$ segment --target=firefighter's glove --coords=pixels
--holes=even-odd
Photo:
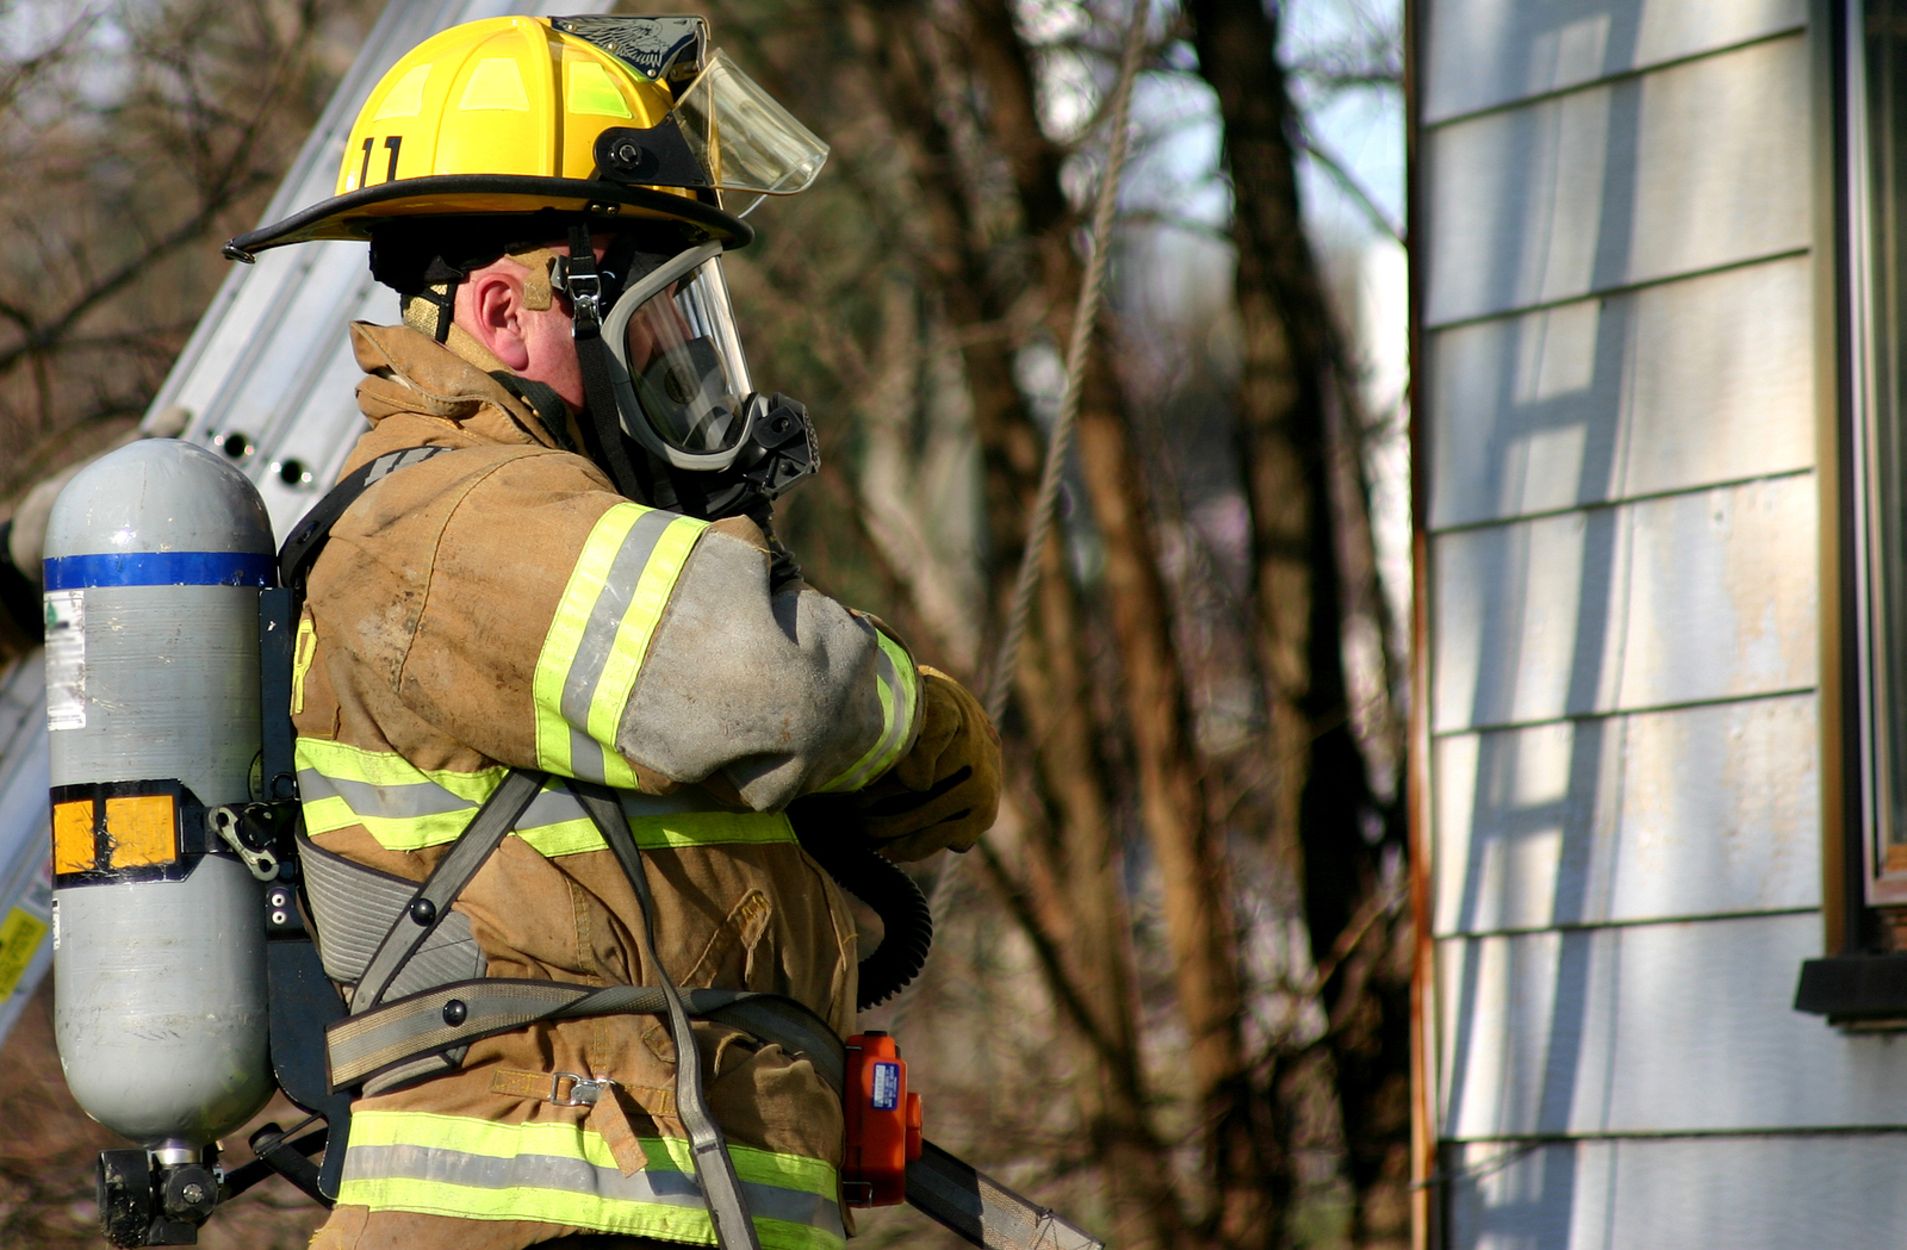
[[[999,735],[976,697],[948,675],[924,665],[919,670],[922,725],[914,746],[880,778],[852,796],[862,829],[886,858],[898,861],[919,860],[941,850],[967,851],[994,822],[998,811],[1001,777],[1001,755]]]

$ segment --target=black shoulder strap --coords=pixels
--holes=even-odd
[[[561,450],[577,454],[578,449],[568,433],[568,408],[554,388],[544,383],[533,381],[500,369],[490,372],[489,376],[529,407]]]
[[[289,804],[297,801],[290,705],[295,636],[309,572],[339,519],[370,486],[397,469],[453,449],[434,445],[399,450],[377,457],[339,482],[297,523],[279,553],[279,586],[265,590],[260,599],[260,684],[263,737],[261,760],[264,798]]]
[[[418,463],[453,449],[441,446],[424,446],[387,453],[372,460],[339,482],[299,522],[281,549],[279,557],[280,584],[302,596],[310,569],[329,537],[332,527],[369,487],[399,468]]]

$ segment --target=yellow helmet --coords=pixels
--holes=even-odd
[[[334,197],[229,241],[225,254],[241,261],[275,246],[320,239],[370,239],[381,225],[403,220],[554,214],[611,222],[652,220],[684,227],[691,237],[734,248],[753,237],[737,212],[725,211],[721,193],[789,194],[810,184],[828,149],[720,55],[705,55],[706,27],[700,18],[587,17],[504,17],[464,23],[428,38],[396,63],[368,95],[346,143]]]

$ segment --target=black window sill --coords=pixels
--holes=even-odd
[[[1825,1016],[1829,1024],[1857,1031],[1907,1031],[1907,954],[1852,954],[1804,961],[1793,1007],[1800,1012]]]

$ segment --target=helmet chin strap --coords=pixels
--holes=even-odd
[[[609,474],[618,491],[628,497],[667,507],[657,496],[653,475],[638,467],[630,455],[621,426],[612,370],[614,358],[602,336],[603,292],[590,233],[583,224],[571,224],[568,233],[570,252],[566,289],[572,308],[572,327],[585,393],[585,418],[578,423],[590,455]]]

